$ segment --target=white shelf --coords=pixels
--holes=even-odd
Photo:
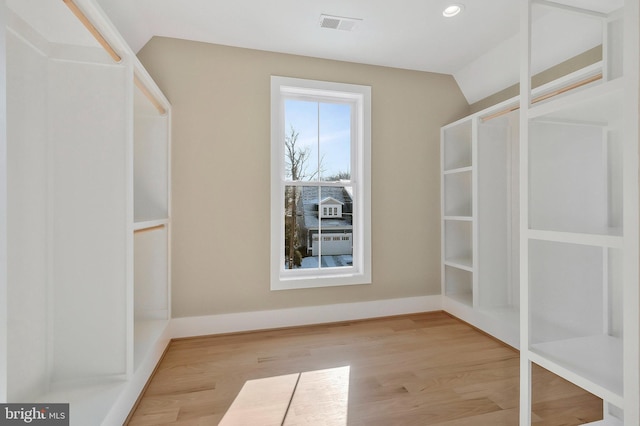
[[[453,262],[466,267],[472,267],[473,249],[472,245],[473,237],[473,229],[472,222],[468,221],[443,221],[443,239],[444,247],[443,258],[445,262]]]
[[[443,177],[443,182],[444,216],[472,216],[473,212],[472,179],[472,173],[464,172],[466,173],[445,174]]]
[[[623,426],[623,422],[620,420],[613,417],[609,418],[584,424],[584,426]]]
[[[468,173],[472,172],[473,168],[472,166],[467,166],[469,167],[464,167],[453,169],[445,170],[443,173],[444,175],[448,175],[462,173]]]
[[[470,222],[474,219],[473,218],[472,216],[445,216],[444,219],[446,221],[459,221]]]
[[[164,218],[162,219],[158,219],[142,221],[136,221],[134,224],[134,229],[135,231],[147,229],[169,224],[169,220],[168,218]]]
[[[472,292],[461,292],[457,293],[451,292],[452,293],[447,293],[445,296],[455,301],[463,304],[467,306],[473,306],[473,296]]]
[[[444,296],[452,296],[454,299],[463,301],[465,305],[472,306],[473,302],[473,273],[470,267],[455,262],[452,264],[448,264],[448,262],[444,262],[443,273],[443,287],[442,292]],[[470,261],[462,259],[463,263]]]
[[[529,118],[550,120],[566,122],[583,122],[606,125],[611,122],[620,120],[623,116],[622,96],[624,92],[624,81],[621,77],[615,80],[579,89],[562,96],[555,97],[545,102],[533,105],[529,111]]]
[[[442,158],[443,170],[450,170],[463,169],[472,166],[472,143],[471,120],[462,120],[442,128]]]
[[[529,353],[529,359],[547,369],[571,381],[581,387],[618,407],[623,407],[623,343],[621,339],[605,335],[597,335],[549,342],[532,344]]]
[[[552,231],[544,230],[528,230],[527,235],[530,239],[546,241],[586,245],[613,248],[622,248],[623,244],[622,236],[619,236],[621,232],[620,228],[604,228],[602,233],[589,234],[585,233]]]
[[[444,262],[445,265],[468,271],[471,272],[473,271],[473,260],[470,258],[455,258],[453,259],[446,259]]]

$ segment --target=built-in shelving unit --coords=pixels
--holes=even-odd
[[[443,226],[442,231],[442,260],[443,294],[458,302],[468,306],[473,306],[474,268],[474,250],[473,181],[474,169],[472,131],[472,120],[462,120],[443,128],[441,132],[441,152],[442,186],[441,190]]]
[[[522,58],[520,122],[521,162],[520,181],[521,203],[520,227],[521,279],[521,408],[520,425],[531,425],[531,362],[536,363],[605,400],[604,420],[595,424],[639,424],[638,341],[638,128],[638,1],[626,1],[622,9],[586,10],[554,2],[527,0],[523,9],[523,46],[535,44],[537,35],[531,30],[530,16],[542,9],[549,13],[582,17],[590,25],[600,21],[603,33],[603,80],[539,103],[531,103],[530,77],[533,59],[529,49],[524,49]],[[623,50],[625,69],[621,69]]]
[[[520,348],[520,308],[521,298],[520,275],[520,123],[519,98],[514,98],[479,112],[442,128],[442,291],[445,310],[515,347]],[[619,80],[602,83],[603,63],[599,62],[532,90],[532,121],[531,132],[542,140],[530,153],[531,158],[547,158],[531,169],[532,194],[540,200],[531,207],[533,213],[530,219],[538,226],[527,228],[526,238],[532,241],[552,241],[583,245],[588,244],[617,249],[622,248],[621,227],[621,196],[615,191],[621,178],[621,155],[617,132],[605,132],[593,111],[599,108],[612,123],[622,113],[613,100],[623,91]],[[573,181],[584,182],[580,192],[574,191],[571,187]],[[592,97],[601,99],[607,104],[604,108]],[[603,161],[602,153],[605,148],[608,162]],[[562,136],[571,137],[574,142],[568,142]],[[606,215],[609,219],[605,224],[601,218]]]
[[[0,4],[0,32],[4,41],[3,66],[6,71],[6,136],[7,192],[6,196],[7,228],[6,242],[8,261],[6,275],[7,297],[0,312],[6,312],[7,322],[0,334],[8,336],[0,357],[7,360],[1,371],[0,402],[70,402],[71,425],[122,424],[169,340],[163,337],[170,315],[170,185],[170,105],[94,0],[36,1],[8,0]],[[95,38],[101,36],[111,49],[107,51]],[[91,22],[91,31],[84,25]]]
[[[512,251],[513,240],[517,241],[517,209],[513,209],[512,202],[517,199],[517,181],[513,175],[517,173],[517,112],[511,112],[489,120],[485,119],[506,105],[501,105],[478,113],[442,128],[441,136],[442,170],[442,291],[445,309],[455,315],[514,346],[518,345],[518,315],[517,266],[517,251]]]
[[[604,425],[638,424],[640,349],[638,319],[638,2],[625,2],[623,9],[590,11],[568,4],[547,1],[523,0],[523,24],[528,38],[523,41],[522,95],[442,128],[442,291],[444,309],[521,350],[521,425],[531,424],[531,363],[535,363],[604,399],[604,419],[593,424]],[[602,27],[603,61],[531,91],[531,69],[535,68],[529,48],[538,44],[530,29],[534,7],[544,9],[544,13],[566,14],[574,24],[582,19],[592,28],[595,23]]]

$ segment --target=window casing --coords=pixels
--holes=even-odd
[[[273,76],[271,80],[271,290],[277,290],[371,283],[370,166],[370,145],[371,88],[365,86],[298,79]],[[291,156],[285,143],[288,133],[295,130],[287,115],[295,102],[318,106],[317,137],[311,144],[317,143],[319,154],[313,157],[312,172],[302,178],[293,179]],[[336,105],[345,106],[349,112],[349,152],[343,156],[349,159],[349,170],[337,179],[329,178],[323,163],[325,157],[321,153],[328,135],[323,134],[321,123],[324,105],[329,107]],[[334,199],[337,193],[342,193],[341,208],[321,205],[328,198]],[[350,250],[350,255],[338,255]]]

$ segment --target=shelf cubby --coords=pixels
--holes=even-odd
[[[442,138],[443,136],[443,171],[455,170],[470,167],[472,166],[472,129],[470,119],[459,123],[453,124],[443,129]]]
[[[144,229],[134,233],[134,313],[136,321],[141,320],[168,320],[169,304],[168,283],[169,279],[168,272],[168,231],[166,226],[160,226]]]
[[[444,277],[445,295],[459,302],[469,306],[473,306],[473,275],[471,271],[454,266],[452,266],[445,264],[444,269]]]
[[[530,204],[529,223],[531,229],[575,233],[619,236],[622,232],[622,158],[619,135],[615,128],[610,127],[606,121],[578,121],[547,116],[529,122],[529,194]]]
[[[446,221],[444,225],[445,239],[445,245],[444,260],[445,264],[454,265],[471,271],[473,267],[473,250],[472,243],[473,239],[472,232],[472,223],[465,221]]]
[[[572,381],[591,393],[618,407],[623,407],[623,344],[622,339],[608,335],[599,334],[589,336],[532,344],[530,348],[532,360],[543,367]]]
[[[444,183],[444,212],[445,216],[453,216],[470,217],[473,215],[472,202],[472,173],[470,169],[467,171],[443,175]]]
[[[134,222],[145,222],[164,219],[168,218],[169,206],[169,138],[168,132],[169,126],[169,118],[166,113],[162,114],[157,109],[147,98],[136,84],[134,95]]]
[[[531,360],[561,375],[615,405],[622,404],[622,319],[621,315],[622,293],[621,250],[597,246],[536,240],[529,240],[529,321],[530,332],[529,347]]]

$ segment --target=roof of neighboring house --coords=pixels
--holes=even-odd
[[[310,229],[318,228],[319,224],[318,213],[319,196],[318,195],[318,187],[303,187],[299,206],[303,215],[303,227]],[[341,204],[346,207],[350,205],[352,201],[351,197],[344,187],[322,187],[319,194],[323,197],[321,203],[327,204],[326,200],[334,200],[328,204]],[[350,210],[346,211],[347,216],[342,218],[322,218],[322,227],[327,228],[351,228],[352,224],[349,216]]]
[[[344,203],[332,197],[325,197],[321,202],[322,205],[333,205],[337,204],[344,205]]]

